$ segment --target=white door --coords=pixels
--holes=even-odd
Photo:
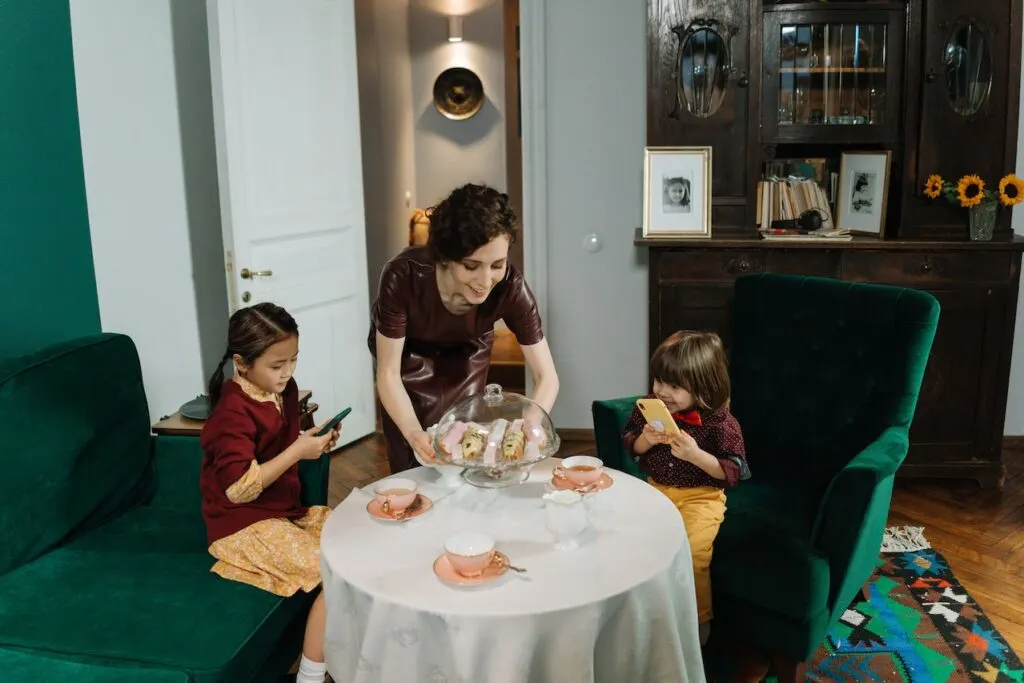
[[[208,0],[209,30],[223,230],[232,309],[268,300],[283,306],[297,319],[300,331],[300,356],[296,377],[300,388],[312,390],[319,423],[348,407],[354,408],[344,425],[343,444],[371,433],[375,427],[372,361],[365,342],[370,322],[362,181],[353,0]]]

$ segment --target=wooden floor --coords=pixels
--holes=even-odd
[[[975,484],[934,481],[898,481],[891,506],[890,524],[925,526],[925,535],[934,547],[947,558],[953,571],[1018,654],[1024,656],[1024,450],[1006,450],[1003,456],[1008,468],[1005,487],[1001,490],[980,490]],[[382,437],[375,435],[334,454],[331,465],[330,495],[332,507],[344,499],[353,487],[361,487],[389,474]],[[563,440],[560,456],[583,452],[593,452],[593,442]]]

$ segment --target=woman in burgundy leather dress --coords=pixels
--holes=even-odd
[[[495,323],[501,319],[515,335],[534,378],[533,400],[550,412],[558,392],[558,379],[534,298],[518,268],[508,262],[509,247],[517,234],[517,219],[506,195],[486,186],[468,184],[455,190],[431,211],[428,243],[424,246],[409,247],[386,263],[382,271],[377,299],[372,307],[369,346],[376,360],[376,384],[383,407],[382,424],[392,473],[418,466],[412,449],[427,461],[435,460],[431,440],[425,430],[437,422],[446,410],[461,398],[483,390],[489,368]]]

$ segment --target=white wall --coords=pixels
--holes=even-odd
[[[371,301],[376,297],[380,272],[385,262],[408,244],[408,222],[416,201],[416,174],[414,151],[414,119],[408,33],[408,0],[355,0],[358,76],[360,107],[364,196],[367,238],[369,290]]]
[[[1008,399],[1004,431],[1005,435],[1024,435],[1024,286],[1019,293]],[[1024,175],[1024,96],[1020,104],[1020,117],[1018,123],[1016,174]],[[1012,210],[1012,225],[1016,234],[1024,236],[1024,204]],[[1021,87],[1024,92],[1024,71],[1021,73]]]
[[[409,48],[412,72],[412,103],[415,131],[416,197],[423,208],[441,201],[453,188],[468,182],[484,183],[506,191],[505,100],[502,0],[477,0],[463,19],[463,42],[449,44],[447,17],[439,0],[411,0],[409,8]],[[481,78],[486,100],[480,111],[468,120],[454,121],[444,117],[434,108],[432,94],[434,81],[445,69],[457,66],[469,68]],[[452,11],[468,6],[467,2],[452,2]]]
[[[223,356],[227,337],[229,314],[229,303],[225,270],[213,110],[207,11],[205,0],[170,0],[180,135],[189,239],[191,248],[193,285],[204,379],[210,375]]]
[[[503,9],[502,0],[477,0],[452,4],[441,0],[355,0],[368,259],[371,301],[376,295],[380,271],[384,263],[408,244],[408,221],[414,208],[432,206],[456,187],[467,182],[486,183],[503,190],[507,189],[506,174]],[[479,113],[466,121],[452,121],[441,116],[432,105],[432,87],[437,75],[450,66],[470,67],[481,77],[487,100]],[[462,43],[447,42],[447,11],[465,12]]]
[[[552,417],[560,428],[592,428],[591,401],[642,392],[646,384],[648,299],[646,253],[632,245],[634,227],[642,222],[642,161],[645,142],[646,62],[646,3],[642,0],[602,3],[601,12],[594,11],[592,0],[548,0],[545,43],[548,234],[548,308],[544,327],[561,377],[561,392]],[[595,231],[603,241],[603,249],[591,255],[582,248],[583,237]]]
[[[203,168],[202,159],[213,152],[183,141],[182,125],[212,131],[212,119],[204,120],[202,97],[209,97],[209,66],[202,75],[203,58],[192,54],[181,63],[193,72],[181,85],[185,91],[179,98],[170,2],[188,7],[176,8],[176,30],[198,29],[198,16],[205,36],[204,0],[105,0],[71,0],[72,33],[89,218],[102,328],[131,335],[139,350],[152,418],[171,413],[203,390],[205,372],[196,297],[215,299],[223,294],[224,284],[208,271],[211,263],[221,272],[215,168]],[[208,259],[194,270],[190,226],[200,233],[207,248],[215,249],[219,260]],[[204,191],[190,203],[188,189],[197,187]],[[190,176],[186,187],[185,166]]]

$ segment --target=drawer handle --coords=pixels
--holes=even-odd
[[[924,262],[921,266],[921,272],[924,274],[929,274],[933,272],[934,267],[931,262]]]
[[[750,271],[751,267],[750,262],[746,260],[741,260],[738,265],[738,268],[741,273],[746,273]]]

